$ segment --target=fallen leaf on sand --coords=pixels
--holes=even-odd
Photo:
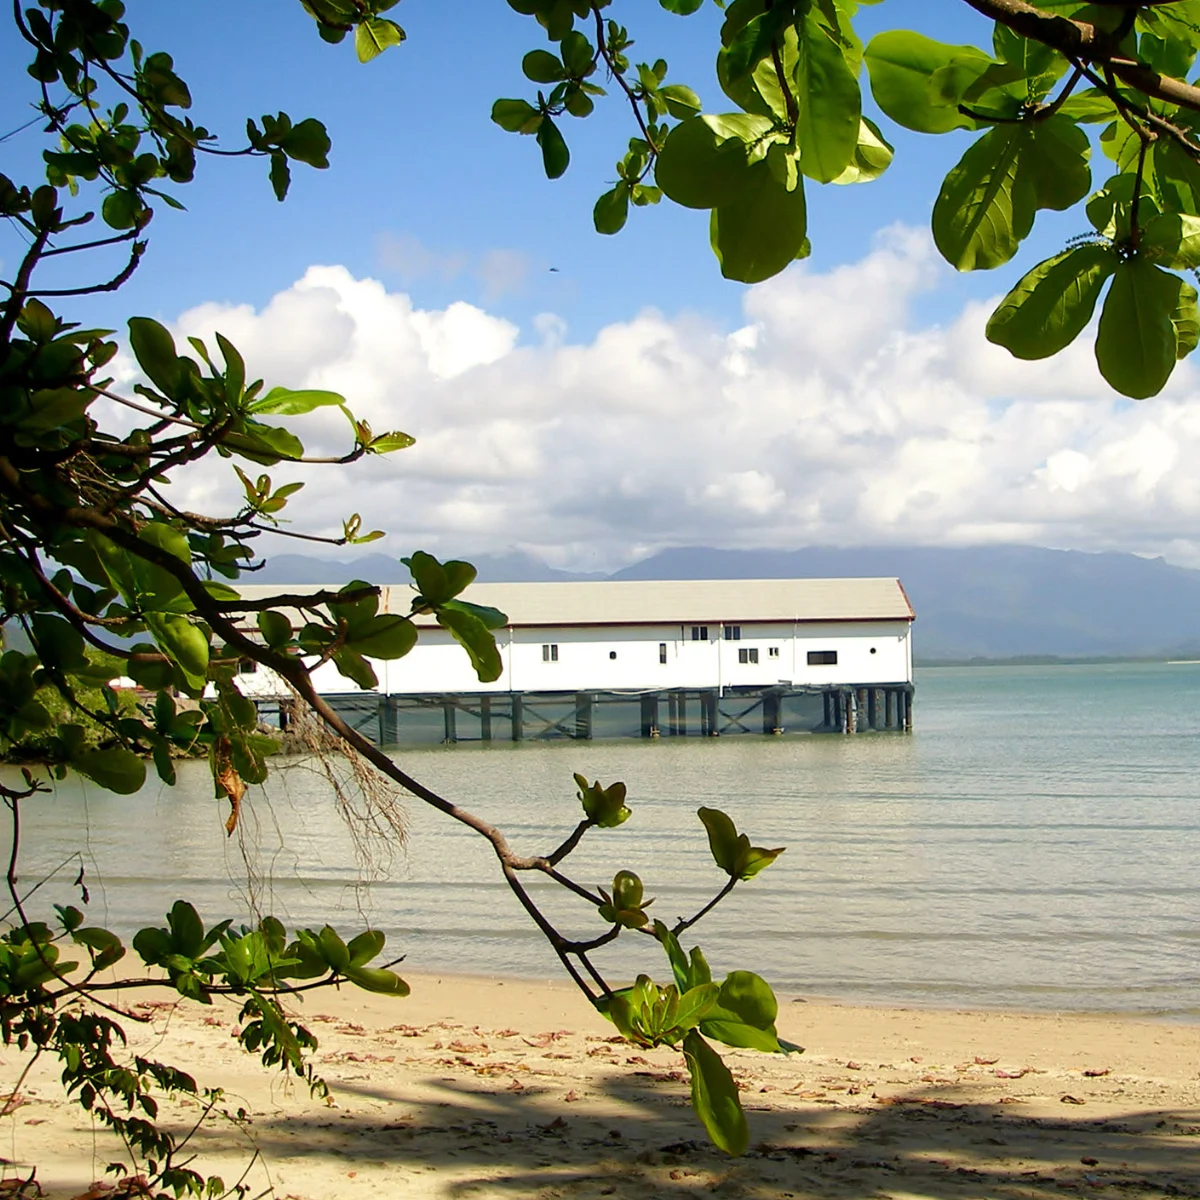
[[[555,1040],[569,1036],[570,1031],[564,1030],[550,1031],[537,1034],[532,1038],[526,1037],[522,1039],[527,1044],[536,1048],[545,1048],[552,1044]]]
[[[1060,1102],[1065,1104],[1082,1105],[1087,1101],[1069,1094],[1065,1094],[1060,1097]]]
[[[998,1057],[986,1057],[978,1055],[974,1057],[974,1063],[977,1065],[993,1065],[998,1062]]]
[[[1110,1075],[1111,1068],[1097,1068],[1095,1069],[1087,1069],[1082,1072],[1085,1077],[1096,1078]]]
[[[580,1101],[583,1098],[573,1089],[568,1091],[564,1097],[564,1102],[571,1103]]]
[[[508,1086],[507,1091],[518,1092],[525,1090],[524,1086],[518,1079],[513,1078]]]
[[[1016,1071],[1012,1072],[1001,1069],[995,1069],[994,1074],[997,1078],[1008,1079],[1019,1079],[1030,1072],[1028,1068],[1021,1068]]]

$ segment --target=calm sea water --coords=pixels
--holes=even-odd
[[[592,832],[567,867],[588,885],[606,882],[621,866],[638,870],[665,920],[697,910],[721,884],[695,811],[700,804],[723,807],[758,844],[789,849],[763,876],[742,886],[692,933],[718,972],[737,966],[758,970],[784,992],[868,1001],[960,1006],[1133,1011],[1200,1017],[1200,665],[919,670],[914,735],[814,736],[440,748],[401,754],[405,767],[428,784],[503,826],[520,852],[547,853],[579,819],[571,772],[628,783],[634,817],[619,830]],[[71,783],[27,808],[21,875],[27,885],[59,867],[38,897],[65,902],[81,855],[96,917],[127,931],[155,920],[184,893],[212,920],[260,909],[303,924],[330,917],[350,928],[365,914],[412,967],[544,977],[558,974],[557,962],[500,880],[489,851],[479,838],[410,800],[408,845],[390,858],[359,859],[325,782],[304,763],[293,763],[248,799],[242,839],[223,836],[227,806],[214,799],[205,766],[186,763],[176,790],[154,784],[130,799]],[[598,957],[617,975],[662,968],[655,944],[629,936]],[[543,886],[538,893],[584,937],[603,930],[589,906],[565,904]]]

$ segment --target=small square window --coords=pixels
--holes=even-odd
[[[667,664],[667,643],[660,643],[658,650],[660,664]]]
[[[542,647],[542,657],[544,662],[554,662],[558,661],[558,644],[544,644]]]
[[[736,641],[741,639],[741,627],[738,625],[725,625],[723,628],[723,634],[724,640]]]
[[[609,652],[609,659],[614,661],[617,657],[617,653],[615,650]]]
[[[238,675],[243,676],[257,674],[259,664],[255,661],[251,659],[240,659],[238,665]]]
[[[807,652],[807,662],[809,666],[824,665],[837,665],[838,661],[838,652],[834,650],[829,650],[825,651],[811,651]]]
[[[707,641],[709,637],[708,626],[691,626],[691,640],[696,641]]]
[[[740,648],[738,652],[738,661],[742,664],[757,664],[759,661],[759,653],[758,648]]]
[[[770,647],[768,650],[768,656],[774,658],[778,658],[780,654],[780,650],[779,647]]]

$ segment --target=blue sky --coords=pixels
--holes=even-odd
[[[119,317],[132,310],[166,316],[206,300],[261,304],[315,262],[344,264],[357,274],[379,273],[406,286],[422,305],[482,299],[496,312],[522,323],[546,308],[557,312],[580,337],[652,303],[669,312],[690,308],[726,324],[737,321],[744,287],[722,280],[707,246],[707,216],[670,206],[638,211],[620,237],[602,239],[590,229],[591,205],[614,177],[613,166],[633,128],[628,111],[615,95],[586,121],[565,121],[574,159],[565,179],[546,181],[533,140],[504,133],[488,119],[492,101],[499,96],[530,96],[534,89],[519,72],[522,53],[545,42],[537,25],[498,0],[406,0],[392,12],[409,32],[409,42],[364,67],[348,44],[327,46],[295,0],[207,0],[203,6],[134,1],[129,18],[148,49],[167,48],[194,93],[194,116],[235,146],[246,117],[283,109],[297,119],[313,114],[327,123],[334,145],[329,172],[296,169],[291,197],[281,206],[268,191],[263,163],[207,160],[196,183],[177,190],[189,213],[160,212],[153,225],[152,256],[135,282],[101,310]],[[884,182],[862,188],[809,187],[815,268],[853,261],[868,251],[875,230],[894,221],[924,226],[939,180],[968,142],[965,135],[932,139],[893,129],[900,154]],[[636,61],[666,57],[674,79],[690,83],[712,108],[722,106],[713,71],[715,39],[722,14],[713,5],[684,20],[648,2],[625,3],[611,11],[628,14]],[[989,24],[958,0],[890,0],[859,15],[864,40],[877,28],[907,26],[950,40],[988,39]],[[951,281],[925,302],[930,312],[949,311],[967,295],[991,294],[999,285],[992,279]],[[5,70],[6,109],[21,82],[18,72]],[[514,279],[512,251],[524,260],[526,278]],[[32,130],[12,150],[38,150]],[[484,280],[477,274],[490,252],[494,269]]]
[[[1200,565],[1199,418],[1193,416],[1194,372],[1185,363],[1162,398],[1137,407],[1115,397],[1099,380],[1086,339],[1049,364],[1016,363],[983,339],[987,302],[1083,226],[1082,214],[1044,217],[1016,262],[999,271],[956,276],[928,244],[928,216],[940,182],[971,136],[922,137],[884,125],[898,156],[881,182],[852,188],[809,187],[813,259],[754,289],[722,280],[707,244],[706,215],[664,205],[634,212],[623,234],[605,239],[592,232],[590,212],[632,130],[628,112],[614,99],[586,121],[565,122],[574,160],[564,179],[545,181],[534,140],[504,133],[488,119],[495,97],[532,95],[519,61],[543,36],[501,0],[404,0],[393,12],[410,39],[371,64],[359,65],[349,44],[327,46],[295,0],[217,1],[185,5],[132,0],[129,17],[148,49],[169,49],[195,97],[193,116],[234,144],[246,117],[281,110],[326,121],[334,144],[329,172],[297,168],[288,202],[275,202],[261,161],[207,160],[196,183],[179,190],[188,212],[159,211],[146,264],[120,294],[79,303],[71,315],[120,328],[131,313],[157,316],[185,333],[226,332],[269,381],[341,389],[376,428],[403,427],[419,439],[403,456],[355,470],[308,475],[298,527],[329,531],[350,506],[393,534],[385,548],[460,551],[527,549],[561,565],[603,569],[673,543],[793,547],[815,542],[963,544],[1004,541],[1153,553]],[[712,72],[720,13],[713,5],[684,20],[645,0],[617,0],[612,9],[637,38],[634,59],[667,58],[672,80],[691,84],[713,111],[723,106]],[[948,41],[990,43],[990,26],[961,0],[889,0],[860,10],[859,32],[907,26]],[[6,31],[0,77],[7,131],[23,122],[28,98],[16,36]],[[16,175],[36,162],[42,144],[32,130],[0,142],[1,170]],[[196,506],[233,502],[227,476],[176,480]],[[315,422],[313,439],[334,448],[342,430]],[[12,263],[13,241],[0,242],[0,256]]]

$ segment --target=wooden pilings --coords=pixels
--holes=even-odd
[[[913,727],[912,703],[913,685],[894,685],[881,687],[829,687],[822,690],[823,722],[820,728],[824,731],[851,734],[866,731],[898,731],[911,732]],[[767,726],[764,718],[764,732],[771,732]]]
[[[336,694],[325,697],[349,725],[382,746],[511,740],[689,737],[745,734],[763,736],[811,732],[855,734],[873,731],[912,732],[914,690],[911,684],[780,686],[678,689],[638,692],[475,693],[465,694],[382,695],[367,693]],[[290,715],[287,698],[265,698],[257,702],[263,721],[284,727]]]

